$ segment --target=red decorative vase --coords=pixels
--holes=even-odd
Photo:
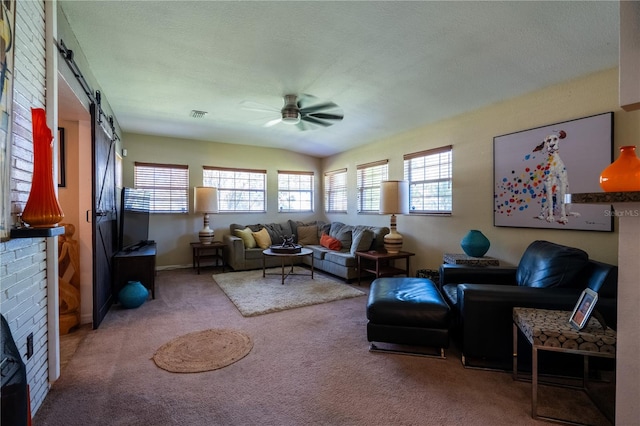
[[[640,191],[640,160],[636,155],[635,150],[636,146],[624,146],[620,148],[620,156],[610,165],[603,170],[600,176],[600,185],[605,192],[617,192]]]
[[[54,187],[53,176],[53,138],[52,133],[46,123],[46,114],[43,108],[32,108],[32,117],[34,160],[34,169],[31,190],[26,205],[22,214],[22,220],[32,228],[46,228],[55,226],[63,219],[64,214],[58,202]]]

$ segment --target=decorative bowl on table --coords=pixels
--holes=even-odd
[[[302,246],[297,244],[293,245],[289,245],[285,246],[281,245],[272,245],[270,248],[273,253],[282,254],[291,254],[300,253],[301,251]]]

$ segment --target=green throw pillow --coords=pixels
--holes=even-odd
[[[242,239],[244,244],[244,247],[248,249],[253,248],[255,248],[257,244],[256,243],[255,238],[253,237],[251,229],[247,227],[248,228],[242,229],[238,229],[234,230],[234,235]]]

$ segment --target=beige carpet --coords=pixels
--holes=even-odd
[[[281,268],[268,269],[264,278],[262,270],[243,271],[218,274],[214,274],[213,278],[219,286],[234,304],[244,317],[249,317],[344,299],[366,295],[365,293],[348,285],[341,281],[315,271],[313,281],[309,275],[311,270],[295,266],[294,272],[301,275],[288,275],[283,286],[281,279]]]
[[[152,358],[157,366],[170,372],[179,373],[194,373],[214,370],[225,367],[245,357],[251,351],[253,344],[250,336],[240,331],[228,329],[211,329],[191,333],[178,337],[168,342],[158,349]]]
[[[34,426],[296,426],[304,425],[325,426],[543,426],[551,423],[531,419],[531,384],[512,380],[511,373],[466,369],[462,367],[459,352],[452,346],[444,359],[386,354],[369,352],[366,336],[366,297],[359,297],[254,317],[244,318],[208,274],[197,275],[191,268],[158,272],[156,280],[156,299],[147,301],[138,309],[123,309],[114,304],[98,330],[89,330],[66,367],[35,414]],[[248,356],[224,368],[195,374],[171,374],[157,367],[151,358],[156,350],[173,337],[211,328],[241,330],[251,336],[255,345]],[[540,412],[603,426],[608,424],[583,392],[541,385],[539,399]],[[359,288],[365,292],[369,290],[368,281]]]

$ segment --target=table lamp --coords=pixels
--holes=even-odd
[[[209,187],[194,187],[194,209],[196,213],[204,213],[204,228],[199,233],[199,239],[202,244],[210,244],[213,242],[214,232],[209,226],[209,213],[218,213],[218,201],[217,188]]]
[[[384,246],[388,253],[399,253],[402,247],[403,241],[402,235],[397,232],[396,225],[396,214],[409,214],[409,194],[408,181],[389,180],[391,181],[381,181],[380,214],[391,214],[390,229],[390,233],[384,236]]]

